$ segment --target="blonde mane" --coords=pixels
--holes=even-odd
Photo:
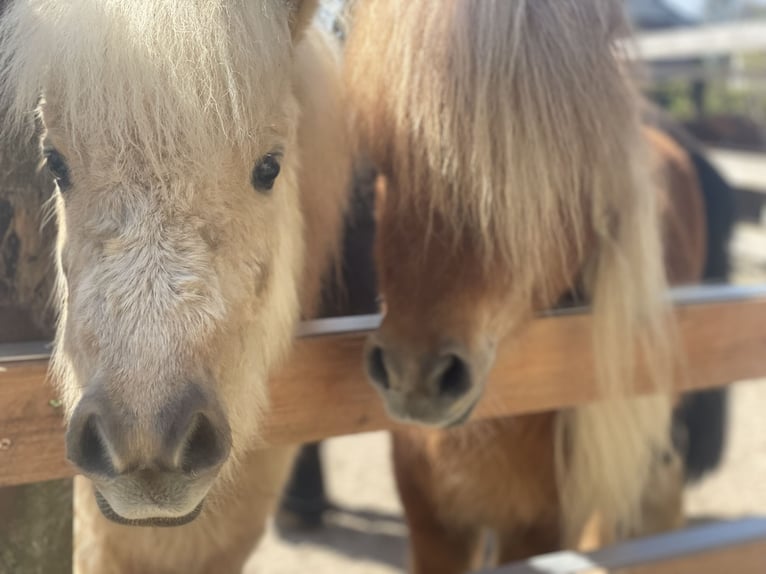
[[[614,42],[618,33],[627,30],[619,0],[457,0],[433,2],[370,0],[352,14],[353,29],[346,60],[346,74],[357,144],[392,181],[400,209],[420,209],[426,218],[437,212],[459,233],[475,234],[483,243],[485,263],[495,269],[512,269],[513,289],[522,301],[532,301],[533,292],[546,291],[549,272],[576,256],[582,263],[583,281],[594,312],[594,342],[600,382],[608,402],[569,411],[560,415],[559,452],[562,481],[562,501],[568,514],[570,541],[597,500],[607,522],[631,528],[650,463],[652,446],[667,443],[669,403],[666,398],[619,401],[618,396],[632,385],[641,347],[654,382],[661,386],[668,378],[669,331],[662,298],[666,287],[653,181],[640,129],[638,98]]]
[[[287,90],[262,85],[264,77],[283,84],[291,79],[280,70],[288,69],[291,38],[284,11],[288,10],[286,2],[260,2],[251,7],[232,9],[225,0],[203,1],[156,0],[139,4],[110,0],[72,0],[64,3],[51,0],[21,0],[9,3],[0,22],[0,97],[7,107],[5,130],[27,129],[41,94],[62,105],[56,107],[56,124],[68,134],[71,154],[93,146],[107,146],[118,164],[148,164],[160,177],[172,169],[185,170],[192,164],[198,169],[215,161],[221,149],[231,149],[233,144],[252,161],[254,136],[253,127],[267,125],[265,118],[273,119],[276,95]],[[272,45],[275,41],[283,43],[282,49]]]

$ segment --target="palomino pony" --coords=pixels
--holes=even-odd
[[[66,407],[68,457],[83,476],[76,480],[76,563],[79,573],[239,573],[279,495],[292,460],[293,448],[254,450],[260,422],[268,406],[266,377],[288,350],[299,314],[312,315],[318,302],[321,278],[338,245],[349,170],[336,50],[310,23],[315,5],[309,0],[210,1],[142,0],[16,0],[6,5],[0,24],[0,93],[9,111],[4,123],[8,130],[40,129],[48,169],[57,182],[59,301],[60,316],[53,370]]]
[[[672,355],[673,327],[663,301],[667,280],[690,283],[700,278],[705,256],[704,205],[693,168],[676,143],[656,131],[641,128],[639,101],[613,43],[626,29],[619,0],[452,0],[448,1],[362,0],[356,4],[345,56],[347,90],[358,144],[379,170],[376,258],[385,314],[380,330],[369,340],[368,371],[394,418],[443,428],[415,428],[394,434],[394,458],[397,480],[411,530],[414,572],[448,574],[466,571],[474,563],[481,531],[489,527],[497,533],[500,560],[505,562],[560,548],[577,546],[593,524],[601,541],[675,526],[681,519],[682,468],[671,438],[672,396],[663,390],[675,367]],[[549,308],[574,291],[592,304],[597,376],[607,399],[600,403],[559,412],[457,426],[467,419],[480,397],[499,342],[511,344],[535,312]],[[641,360],[658,390],[654,396],[628,400],[619,398],[633,383],[635,367]],[[660,151],[652,170],[652,150]]]

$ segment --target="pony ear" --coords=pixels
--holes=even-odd
[[[293,39],[296,43],[300,39],[302,34],[310,23],[316,11],[318,4],[318,0],[282,0],[287,3],[288,11],[289,25]]]

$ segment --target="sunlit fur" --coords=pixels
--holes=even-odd
[[[291,450],[250,453],[264,410],[268,408],[266,376],[287,352],[299,314],[310,316],[316,308],[322,278],[335,252],[345,200],[348,155],[339,100],[336,50],[317,30],[306,29],[315,5],[311,0],[261,0],[249,2],[217,0],[70,0],[18,0],[6,6],[0,25],[0,96],[10,109],[3,122],[8,132],[29,129],[36,121],[45,127],[46,144],[55,146],[68,160],[73,187],[58,198],[60,317],[53,371],[69,417],[86,390],[100,384],[136,423],[133,449],[143,449],[141,429],[188,379],[201,382],[221,402],[233,435],[232,453],[212,491],[202,516],[190,525],[171,530],[133,529],[112,525],[99,515],[86,485],[78,487],[78,563],[84,572],[235,572],[252,546],[276,498],[289,466]],[[254,164],[264,153],[282,152],[281,173],[269,194],[254,191],[250,181]],[[246,503],[246,517],[235,509]]]
[[[579,279],[593,305],[594,343],[601,387],[612,400],[566,411],[558,416],[558,470],[567,544],[571,544],[591,511],[598,507],[608,528],[630,527],[640,520],[639,506],[653,447],[667,447],[671,400],[663,396],[626,401],[616,398],[634,384],[632,372],[642,353],[658,386],[667,381],[670,332],[662,299],[665,287],[654,192],[640,128],[636,98],[612,41],[626,29],[618,0],[451,0],[447,1],[361,0],[354,5],[346,54],[346,84],[358,144],[386,177],[388,191],[380,224],[379,266],[389,322],[413,337],[426,331],[469,342],[481,337],[495,339],[517,331],[534,309],[550,305]],[[476,282],[471,298],[444,299],[436,312],[427,314],[452,287],[449,281],[436,283],[428,257],[450,256],[450,246],[429,246],[447,238],[464,257],[452,259],[452,270],[469,269]],[[409,248],[410,265],[395,244],[396,233]],[[480,313],[494,317],[491,321],[474,320]],[[398,306],[408,297],[407,316]],[[418,265],[418,278],[406,274]],[[465,274],[455,273],[454,280],[459,285]]]

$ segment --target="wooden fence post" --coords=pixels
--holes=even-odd
[[[59,480],[0,489],[0,574],[72,574],[73,534],[72,479]]]

